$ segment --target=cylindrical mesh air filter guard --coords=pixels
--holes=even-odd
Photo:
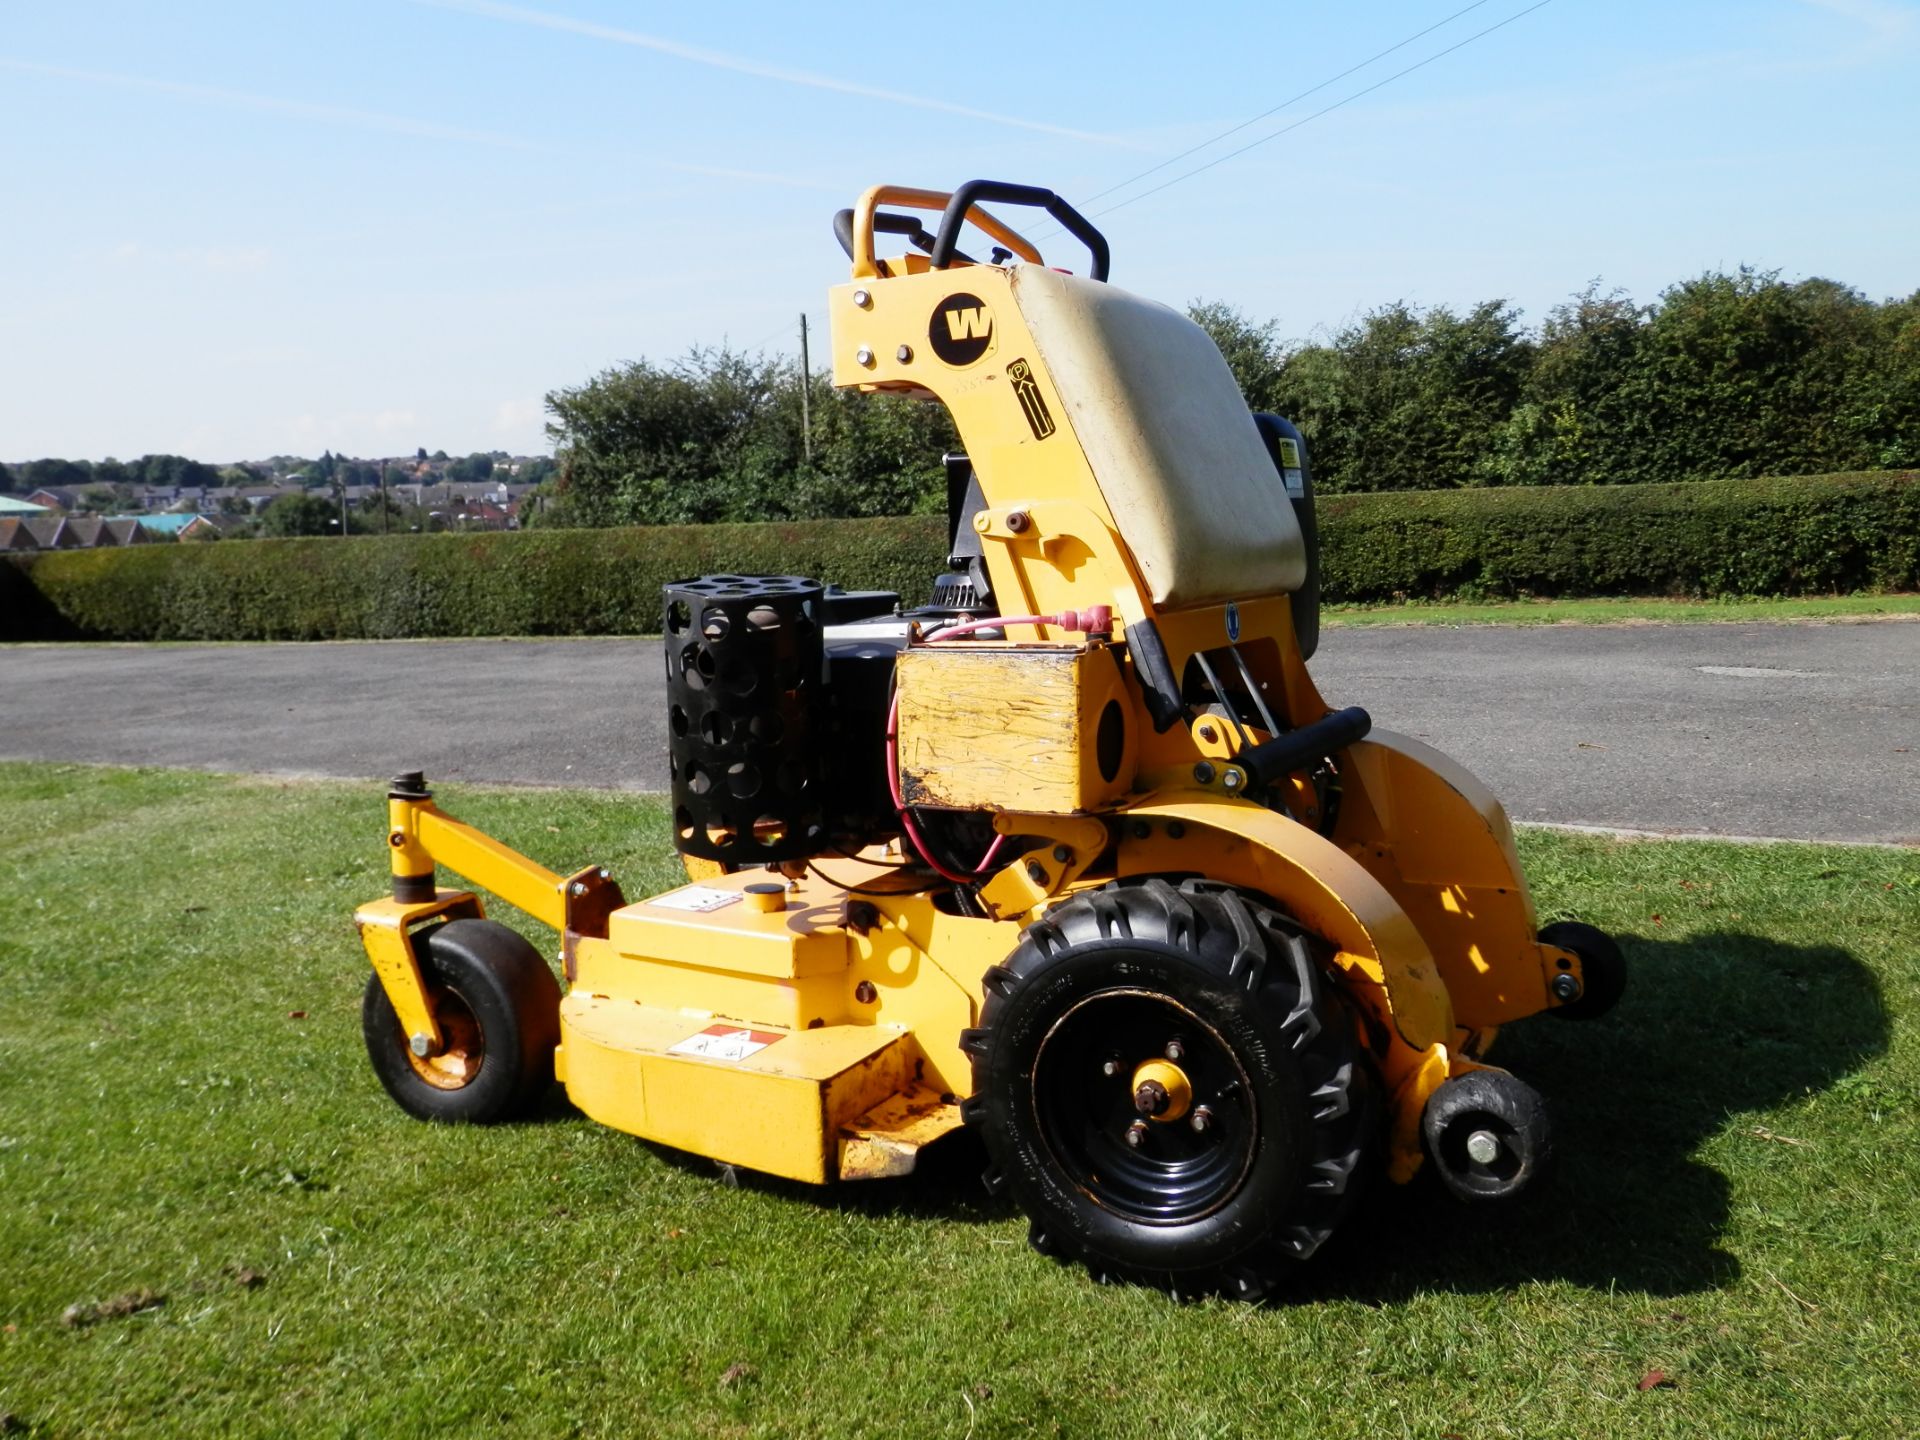
[[[672,794],[677,848],[685,854],[742,865],[805,857],[819,853],[827,841],[824,813],[822,585],[804,578],[719,575],[664,586]]]

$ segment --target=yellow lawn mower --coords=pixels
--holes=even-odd
[[[976,180],[950,193],[877,186],[835,219],[852,277],[830,293],[835,384],[939,400],[950,409],[966,451],[946,458],[952,559],[925,608],[789,576],[711,575],[667,586],[663,604],[674,834],[690,883],[631,904],[603,868],[553,873],[443,813],[417,773],[397,777],[388,797],[392,893],[356,913],[373,966],[363,1023],[374,1070],[401,1107],[425,1119],[489,1121],[523,1110],[558,1077],[575,1106],[608,1126],[737,1166],[819,1183],[905,1174],[928,1143],[970,1125],[990,1157],[985,1183],[1026,1212],[1034,1248],[1110,1277],[1253,1298],[1324,1244],[1368,1172],[1406,1183],[1425,1165],[1470,1202],[1517,1196],[1537,1180],[1551,1152],[1547,1112],[1533,1088],[1484,1059],[1499,1026],[1542,1012],[1580,1019],[1605,1012],[1625,986],[1620,952],[1602,931],[1570,922],[1539,931],[1504,811],[1482,784],[1440,753],[1322,700],[1306,667],[1318,639],[1317,540],[1306,446],[1286,420],[1250,413],[1214,343],[1183,314],[1110,286],[1107,240],[1051,190]],[[485,917],[474,893],[437,885],[436,866],[498,895],[560,931],[564,989],[529,942]],[[983,204],[1039,208],[1091,252],[1086,276],[1057,269]],[[957,249],[969,224],[992,249],[978,261]],[[882,259],[876,235],[902,234],[915,249]]]

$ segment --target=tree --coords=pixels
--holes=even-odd
[[[1287,351],[1278,334],[1277,320],[1255,323],[1234,307],[1220,301],[1195,301],[1189,306],[1187,314],[1208,333],[1225,358],[1251,410],[1272,411],[1277,400],[1279,383],[1287,361]]]
[[[27,492],[43,488],[86,486],[92,479],[91,468],[86,462],[44,457],[28,462],[21,472],[23,490]]]
[[[290,493],[275,498],[261,514],[261,526],[264,533],[274,537],[321,536],[338,533],[338,513],[336,507],[322,496],[303,493]]]

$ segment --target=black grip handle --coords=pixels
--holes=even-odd
[[[1330,713],[1317,721],[1249,748],[1236,756],[1234,762],[1246,770],[1256,786],[1265,786],[1290,773],[1316,763],[1362,739],[1371,731],[1371,717],[1362,707],[1350,707]]]
[[[998,181],[978,179],[966,182],[954,191],[942,216],[930,256],[933,268],[942,268],[951,263],[969,211],[976,203],[991,202],[1039,208],[1088,247],[1092,258],[1089,274],[1094,281],[1107,281],[1110,267],[1110,248],[1104,236],[1085,217],[1049,189]]]
[[[917,216],[876,210],[873,219],[874,232],[903,235],[922,252],[931,252],[936,242],[934,236],[927,232]],[[854,259],[854,211],[848,207],[837,212],[832,221],[834,236],[849,259]],[[963,253],[959,258],[969,260]]]

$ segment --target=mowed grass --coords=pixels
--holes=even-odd
[[[1665,598],[1612,597],[1484,602],[1454,601],[1421,601],[1390,604],[1329,605],[1322,614],[1326,626],[1437,625],[1492,625],[1781,622],[1848,621],[1920,617],[1920,595],[1865,595],[1697,600]]]
[[[1521,842],[1544,917],[1579,914],[1625,935],[1635,988],[1608,1021],[1514,1027],[1497,1054],[1552,1098],[1564,1163],[1550,1192],[1518,1214],[1465,1212],[1421,1188],[1381,1189],[1281,1304],[1257,1309],[1100,1287],[1029,1252],[1023,1221],[978,1188],[970,1137],[949,1141],[914,1179],[827,1192],[742,1178],[588,1123],[558,1099],[538,1121],[488,1130],[424,1127],[379,1092],[362,1054],[357,1010],[366,970],[348,915],[383,886],[381,789],[88,768],[0,765],[0,1407],[31,1435],[1206,1436],[1907,1436],[1920,1422],[1920,854],[1886,850],[1623,841],[1528,832]],[[450,788],[443,803],[561,868],[604,858],[637,894],[676,875],[657,803],[642,798]],[[63,1312],[145,1292],[165,1303],[67,1326]]]

